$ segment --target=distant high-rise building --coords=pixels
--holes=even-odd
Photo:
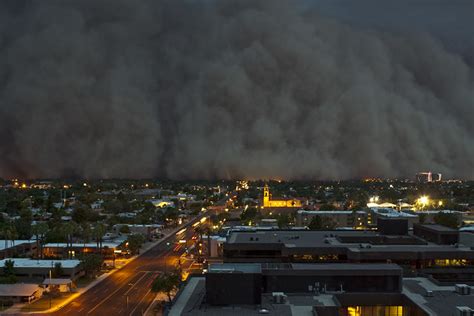
[[[424,183],[437,182],[442,180],[442,174],[440,173],[433,173],[430,171],[428,172],[421,172],[416,174],[416,181],[420,183]]]

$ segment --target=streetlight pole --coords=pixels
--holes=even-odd
[[[52,304],[52,270],[50,270],[49,273],[50,284],[49,285],[49,294],[50,300],[49,300],[50,302],[49,307],[51,310]]]

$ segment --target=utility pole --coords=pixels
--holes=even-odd
[[[49,274],[50,283],[49,286],[49,294],[50,300],[49,300],[50,302],[49,307],[51,310],[52,304],[52,269],[50,269]]]

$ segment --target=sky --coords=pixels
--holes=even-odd
[[[371,177],[413,177],[416,172],[430,170],[451,178],[474,179],[474,9],[472,0],[406,0],[402,1],[346,0],[143,0],[139,3],[123,0],[41,1],[8,0],[0,2],[0,177],[45,178],[73,177],[90,178],[251,179],[347,179]]]

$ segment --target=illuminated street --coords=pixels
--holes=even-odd
[[[185,247],[176,243],[181,239],[191,239],[193,234],[192,229],[188,228],[182,235],[178,236],[174,235],[165,240],[142,255],[89,290],[57,312],[53,315],[106,315],[110,313],[114,315],[141,315],[148,307],[153,300],[156,294],[150,291],[151,284],[155,277],[160,273],[174,270],[181,260],[183,271],[191,265],[192,261],[179,259],[181,255],[185,252]]]

